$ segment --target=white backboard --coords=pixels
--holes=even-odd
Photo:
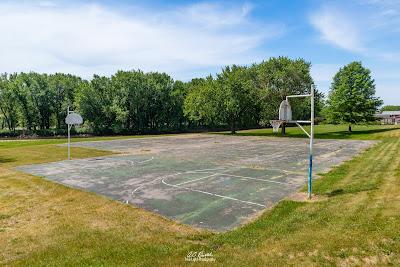
[[[69,125],[79,125],[83,123],[83,118],[78,114],[74,112],[72,112],[68,114],[65,120],[65,123]]]
[[[283,100],[280,105],[279,110],[279,120],[287,121],[291,121],[292,119],[292,110],[290,104],[288,100]]]

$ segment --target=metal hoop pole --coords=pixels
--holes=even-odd
[[[68,125],[68,160],[70,160],[70,133],[71,125]]]
[[[69,124],[67,125],[68,129],[68,160],[70,160],[70,133],[71,125]],[[67,115],[70,114],[69,105],[67,108]]]
[[[311,87],[311,125],[310,138],[309,157],[309,164],[308,183],[308,198],[311,199],[312,197],[312,179],[313,159],[313,151],[314,131],[314,88],[312,84]]]

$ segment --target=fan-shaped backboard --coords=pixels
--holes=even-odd
[[[68,114],[65,120],[65,123],[71,125],[79,125],[83,123],[83,118],[78,114],[74,112],[72,112]]]

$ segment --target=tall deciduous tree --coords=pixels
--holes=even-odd
[[[182,129],[183,127],[187,127],[189,123],[188,119],[184,116],[184,111],[183,109],[184,105],[184,101],[188,93],[188,88],[189,90],[188,84],[181,81],[175,81],[173,87],[171,94],[170,113],[170,122],[173,129]]]
[[[111,79],[116,92],[117,100],[113,108],[117,111],[117,118],[124,126],[129,131],[141,132],[148,131],[159,131],[172,129],[176,118],[173,116],[179,116],[179,111],[182,115],[182,106],[176,107],[176,104],[181,105],[181,101],[175,102],[174,86],[174,82],[170,76],[164,73],[153,72],[149,73],[144,73],[141,71],[118,71]]]
[[[259,111],[258,106],[258,95],[251,69],[245,67],[233,65],[234,66],[224,68],[220,74],[218,74],[216,79],[209,77],[203,80],[196,80],[192,81],[193,87],[189,93],[185,101],[185,113],[190,119],[199,121],[209,125],[220,124],[229,125],[231,133],[235,133],[238,125],[253,124],[257,124]]]
[[[39,126],[40,122],[40,114],[38,108],[37,102],[35,101],[36,97],[34,94],[38,91],[33,88],[38,86],[35,81],[32,77],[32,73],[21,73],[19,74],[14,74],[10,75],[10,79],[13,92],[15,95],[20,114],[21,114],[22,126],[24,126],[29,130],[34,130]]]
[[[114,108],[117,115],[117,119],[124,129],[130,132],[134,131],[139,132],[145,127],[147,118],[145,113],[148,108],[148,99],[146,79],[144,73],[139,70],[137,71],[119,71],[111,78],[114,89],[116,93],[116,104]]]
[[[292,59],[285,57],[274,57],[261,63],[253,65],[252,67],[257,73],[257,85],[261,90],[261,97],[260,95],[262,109],[261,114],[262,120],[262,124],[267,124],[269,120],[278,118],[278,112],[281,101],[285,99],[287,95],[292,95],[309,93],[313,82],[310,72],[311,64],[301,59],[292,60]],[[308,119],[310,115],[310,105],[308,99],[302,99],[291,99],[291,101],[293,112],[293,117],[297,119]],[[323,95],[316,90],[316,115],[321,110]],[[284,133],[284,124],[282,133]]]
[[[47,74],[41,74],[32,72],[28,74],[30,81],[30,86],[28,87],[29,91],[29,96],[32,100],[34,108],[38,113],[38,125],[40,129],[49,129],[51,124],[51,118],[53,113],[54,105],[54,96],[53,92],[49,89],[48,82],[48,78]]]
[[[381,109],[381,111],[400,111],[400,106],[398,105],[386,105],[387,106],[383,106]]]
[[[81,83],[77,93],[77,104],[78,108],[85,120],[87,120],[96,133],[107,133],[112,132],[116,121],[116,113],[113,108],[113,104],[116,98],[114,89],[111,85],[110,79],[106,77],[94,75],[93,79],[89,82]]]
[[[52,94],[54,98],[54,104],[53,109],[56,121],[56,127],[59,129],[65,127],[64,120],[67,114],[67,108],[69,107],[74,110],[74,99],[76,90],[77,90],[82,82],[81,78],[70,74],[56,73],[49,75],[49,89]]]
[[[247,121],[257,123],[258,121],[259,107],[258,109],[259,101],[259,96],[252,73],[252,70],[246,67],[233,65],[232,67],[225,67],[222,72],[223,73],[217,75],[217,79],[216,81],[218,90],[217,94],[218,100],[218,114],[223,122],[229,124],[232,135],[236,131],[238,124],[243,124]]]
[[[184,104],[184,113],[187,118],[191,121],[195,123],[200,126],[216,126],[219,122],[219,104],[220,100],[219,93],[215,80],[209,75],[206,79],[193,79],[188,85],[188,94],[185,99]]]
[[[351,125],[357,123],[371,121],[375,120],[374,115],[378,107],[383,103],[379,98],[375,96],[375,87],[374,80],[372,79],[370,70],[362,66],[361,62],[353,62],[340,69],[336,75],[334,76],[327,102],[327,104],[325,112],[328,120],[333,123],[347,123],[349,132],[352,130]]]
[[[7,126],[10,131],[15,129],[17,125],[18,119],[17,107],[16,103],[16,99],[14,94],[10,83],[8,79],[8,75],[7,74],[4,74],[0,75],[0,111]]]
[[[173,85],[174,83],[171,77],[165,73],[152,72],[146,74],[147,81],[148,85],[148,93],[150,93],[149,106],[148,114],[149,116],[149,125],[151,130],[153,131],[170,129],[171,124],[173,120],[172,118],[173,112],[172,114],[173,97],[172,99]]]

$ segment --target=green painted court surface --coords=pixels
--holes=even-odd
[[[184,223],[220,231],[228,230],[245,222],[263,210],[275,204],[280,200],[296,192],[306,184],[308,161],[308,139],[252,137],[202,134],[189,134],[184,135],[118,140],[73,143],[74,146],[116,151],[121,153],[120,155],[23,166],[17,169],[69,186],[93,192],[152,211]],[[324,172],[357,154],[374,143],[373,141],[337,140],[315,140],[315,173]]]

